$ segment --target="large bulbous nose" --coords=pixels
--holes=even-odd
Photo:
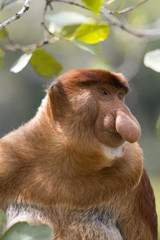
[[[124,140],[129,142],[132,143],[136,142],[139,138],[141,134],[141,128],[138,122],[134,116],[132,114],[128,108],[127,107],[125,108],[123,110],[123,108],[116,111],[116,124],[115,124],[117,132],[119,133]]]

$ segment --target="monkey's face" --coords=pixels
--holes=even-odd
[[[121,145],[126,141],[131,143],[136,142],[140,135],[141,131],[139,124],[123,101],[129,88],[126,79],[120,74],[116,74],[101,70],[95,70],[81,69],[71,71],[61,76],[53,88],[52,86],[49,93],[50,97],[54,119],[59,122],[62,128],[65,129],[65,134],[69,133],[72,138],[76,138],[83,140],[81,137],[90,139],[96,138],[101,143],[115,148]]]
[[[96,97],[97,107],[98,112],[95,124],[95,134],[98,140],[103,143],[109,146],[113,147],[117,147],[121,145],[126,141],[133,143],[137,141],[141,134],[141,130],[139,124],[128,108],[125,104],[125,97],[126,93],[123,88],[118,88],[114,86],[107,84],[101,84],[94,87],[93,92]]]

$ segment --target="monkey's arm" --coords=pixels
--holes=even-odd
[[[128,206],[125,213],[121,220],[120,227],[122,234],[126,240],[157,240],[158,236],[157,229],[157,216],[155,206],[155,200],[153,191],[151,186],[150,181],[146,172],[144,168],[141,180],[138,186],[134,191],[134,192],[130,194],[129,198],[130,204],[126,202]]]
[[[23,182],[25,181],[25,177],[29,170],[30,169],[27,169],[24,163],[19,157],[12,145],[2,139],[0,139],[0,208],[3,208],[8,204],[16,200],[22,189]],[[24,172],[25,170],[23,169],[26,169],[26,173]],[[17,147],[15,144],[15,148]]]
[[[140,215],[139,218],[142,219],[142,223],[144,220],[145,224],[145,227],[150,230],[152,238],[150,239],[157,240],[158,235],[157,230],[158,229],[157,224],[157,217],[155,203],[155,199],[152,187],[148,176],[144,168],[140,184],[138,188],[137,198],[138,206],[138,210]]]
[[[38,150],[35,149],[38,144],[32,136],[31,134],[25,134],[25,129],[29,126],[23,126],[18,129],[11,132],[4,137],[0,139],[0,208],[3,208],[12,203],[18,200],[31,200],[31,195],[35,195],[38,193],[34,190],[39,189],[41,185],[41,175],[38,168],[38,163],[40,166],[40,156],[37,155]],[[40,178],[38,180],[37,174]],[[38,147],[41,148],[41,146]],[[43,169],[43,163],[42,166]]]

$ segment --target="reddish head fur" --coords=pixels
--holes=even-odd
[[[87,69],[74,69],[76,70],[71,70],[65,73],[56,80],[62,83],[62,82],[66,85],[70,86],[73,85],[74,87],[77,86],[90,86],[98,83],[101,84],[105,83],[109,84],[118,88],[123,88],[127,94],[128,90],[129,92],[129,86],[126,80],[122,74],[118,73],[113,73],[105,70]]]

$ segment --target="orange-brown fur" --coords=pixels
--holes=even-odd
[[[41,222],[49,224],[54,229],[54,239],[59,240],[126,240],[157,240],[157,222],[154,195],[146,172],[143,168],[142,151],[137,143],[132,143],[132,135],[130,143],[124,140],[116,130],[115,124],[117,109],[121,109],[126,115],[135,120],[122,99],[116,98],[120,90],[123,97],[129,90],[127,82],[121,74],[116,74],[101,70],[89,70],[82,69],[70,71],[59,77],[49,88],[46,98],[33,119],[24,125],[3,137],[0,141],[0,207],[8,210],[13,204],[13,209],[21,209],[27,212],[27,209],[40,213],[40,218],[33,216],[28,221],[32,223]],[[113,158],[108,157],[107,151],[120,148],[123,154]],[[105,98],[96,91],[99,85],[107,88],[109,95]],[[103,130],[103,122],[107,131],[105,136]]]

